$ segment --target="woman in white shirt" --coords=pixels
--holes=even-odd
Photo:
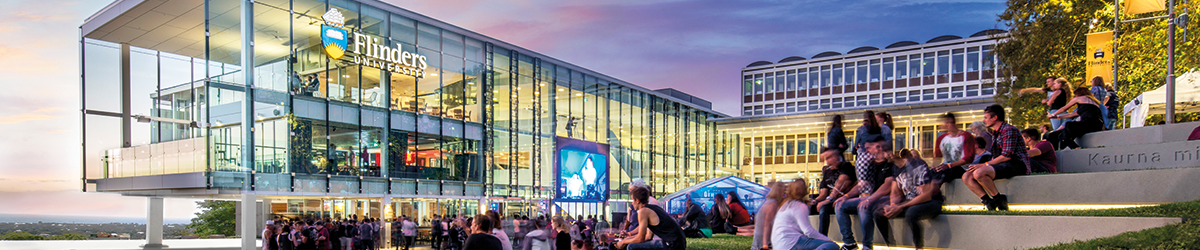
[[[808,191],[808,186],[803,179],[796,179],[787,186],[787,195],[781,202],[772,227],[771,240],[773,248],[779,250],[807,250],[811,249],[826,250],[835,250],[839,247],[827,237],[821,234],[813,227],[809,220]]]

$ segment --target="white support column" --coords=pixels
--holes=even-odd
[[[380,218],[383,222],[382,225],[383,227],[381,231],[381,241],[380,246],[388,246],[391,240],[392,231],[391,233],[392,223],[399,223],[388,220],[392,218],[386,218],[387,213],[386,210],[390,207],[392,196],[384,196],[381,205],[381,214]],[[399,217],[394,214],[393,215],[395,217]]]
[[[159,197],[147,197],[147,221],[145,234],[147,242],[140,247],[150,249],[164,248],[168,246],[162,244],[163,234],[163,223],[164,205],[163,198]]]
[[[256,195],[252,194],[243,193],[238,208],[239,212],[238,225],[240,232],[240,236],[242,240],[241,249],[244,250],[254,250],[258,249],[257,242],[258,233],[259,233],[257,226],[257,206]]]

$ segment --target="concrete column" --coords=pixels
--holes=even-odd
[[[168,246],[162,244],[163,232],[163,223],[164,205],[163,198],[159,197],[147,197],[147,212],[146,237],[147,243],[141,246],[142,248],[151,249],[164,248]]]
[[[239,228],[239,233],[242,240],[241,249],[244,250],[254,250],[258,249],[257,242],[258,233],[259,233],[257,226],[256,195],[243,193],[241,201],[238,205],[238,219],[241,223],[236,224]]]
[[[131,100],[131,68],[130,45],[126,43],[120,43],[120,49],[119,70],[121,97],[121,112],[122,116],[121,123],[121,147],[130,147],[132,131],[131,126],[132,121]]]

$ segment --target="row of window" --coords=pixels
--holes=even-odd
[[[818,111],[857,107],[894,104],[910,102],[940,100],[965,97],[986,96],[994,94],[994,84],[973,84],[971,85],[935,88],[888,93],[854,96],[821,99],[750,106],[743,107],[743,115],[765,115],[812,111]]]
[[[825,87],[900,79],[968,72],[995,69],[996,60],[992,44],[932,52],[833,64],[763,73],[744,75],[743,88],[743,95],[761,94],[812,88]]]

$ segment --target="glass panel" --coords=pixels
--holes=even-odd
[[[351,65],[345,62],[345,65],[339,65],[340,67],[328,70],[317,76],[321,78],[327,79],[327,86],[324,92],[327,93],[330,100],[349,102],[356,102],[360,99],[359,70],[360,66],[356,65]]]
[[[416,44],[416,37],[417,37],[415,21],[412,20],[405,17],[394,14],[390,16],[390,32],[389,36],[393,42],[399,42],[408,45]]]
[[[442,34],[442,40],[443,46],[441,51],[445,54],[460,58],[464,57],[464,47],[465,45],[463,39],[465,38],[461,35],[457,34],[445,30]]]
[[[936,64],[935,59],[935,53],[924,53],[924,57],[922,63],[923,68],[924,76],[932,76],[936,74],[935,69]]]
[[[882,101],[881,103],[886,105],[887,104],[891,104],[893,101],[893,94],[891,93],[886,93],[882,94]]]
[[[982,63],[982,68],[985,70],[991,70],[995,68],[995,59],[993,53],[993,46],[989,45],[983,46]]]
[[[951,88],[951,98],[956,98],[963,97],[964,95],[964,87],[962,86],[956,86]]]
[[[464,91],[467,86],[464,75],[462,72],[464,67],[462,59],[450,56],[443,56],[441,82],[441,104],[442,110],[438,110],[439,115],[456,119],[464,119],[466,112],[464,106],[465,102],[464,97]]]
[[[966,60],[966,71],[971,72],[978,71],[979,69],[980,58],[979,47],[971,47],[967,49]]]
[[[808,80],[807,82],[808,75],[806,74],[806,70],[803,69],[802,68],[796,76],[797,78],[797,88],[800,89],[804,89],[808,88]]]
[[[434,53],[423,53],[426,55],[430,56],[439,53],[435,53],[441,49],[441,41],[440,28],[428,24],[422,23],[418,23],[418,37],[417,35],[418,44],[416,44],[422,48],[430,49],[436,52]]]
[[[385,90],[388,87],[382,83],[385,72],[373,67],[363,67],[362,70],[363,71],[361,87],[363,89],[361,101],[360,103],[367,106],[382,107],[387,103],[387,98]]]
[[[755,94],[762,94],[763,92],[763,83],[764,85],[762,74],[757,74],[754,81],[755,85]]]
[[[787,77],[786,82],[787,80],[787,85],[786,90],[791,91],[796,89],[796,75],[794,70],[790,70],[792,71],[788,71]]]
[[[810,88],[816,88],[821,87],[824,81],[822,72],[818,67],[809,68],[809,76],[808,74],[810,84]]]
[[[866,83],[868,80],[868,76],[869,72],[867,68],[869,63],[866,61],[859,61],[857,64],[855,83]],[[876,81],[877,79],[877,72],[876,73]]]
[[[913,78],[922,76],[922,67],[923,63],[920,54],[909,55],[909,78]],[[930,61],[930,68],[930,72],[932,72],[932,61]],[[912,83],[909,84],[912,85]]]
[[[870,69],[870,82],[876,82],[880,81],[880,60],[876,59],[877,60],[871,60]]]
[[[953,49],[951,57],[951,72],[955,73],[959,73],[964,72],[964,49]]]
[[[898,57],[896,61],[895,71],[896,75],[896,78],[902,79],[905,78],[909,78],[908,74],[907,61],[904,57]],[[887,66],[884,67],[887,68]],[[884,71],[887,72],[889,71]]]
[[[421,54],[427,55],[429,66],[426,70],[427,76],[417,80],[417,104],[416,108],[419,113],[440,116],[442,108],[440,104],[441,96],[441,75],[443,74],[441,68],[441,58],[436,51],[425,49],[420,49]]]
[[[765,88],[765,92],[768,93],[773,93],[775,90],[775,86],[774,82],[775,78],[774,78],[772,73],[767,73],[765,79],[764,77],[765,83],[764,81]]]
[[[839,86],[843,84],[843,79],[844,77],[841,64],[837,64],[839,65],[834,65],[832,71],[832,82],[833,86]]]

